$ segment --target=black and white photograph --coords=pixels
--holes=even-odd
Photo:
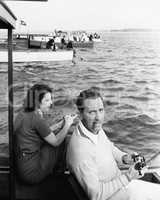
[[[160,200],[160,194],[160,14],[159,10],[160,4],[159,0],[31,0],[0,0],[0,200],[139,200]]]

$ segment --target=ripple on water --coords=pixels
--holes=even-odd
[[[139,109],[135,106],[128,104],[123,104],[125,105],[121,105],[116,108],[119,110],[137,110]]]
[[[123,82],[112,79],[110,79],[102,81],[103,84],[110,84],[108,85],[113,84],[122,84]]]
[[[145,102],[150,100],[150,98],[149,97],[139,96],[134,96],[130,95],[128,96],[123,96],[120,98],[134,99],[132,100],[141,101],[145,101]]]
[[[14,63],[14,96],[15,104],[19,104],[24,96],[24,84],[31,85],[38,82],[42,82],[46,84],[50,84],[54,90],[54,95],[55,102],[54,109],[72,111],[74,107],[73,103],[80,92],[81,91],[95,85],[100,88],[105,98],[106,109],[108,116],[104,128],[111,127],[114,132],[108,136],[122,148],[126,150],[142,151],[146,155],[155,153],[158,147],[160,127],[157,121],[149,116],[158,116],[159,88],[159,54],[160,50],[158,46],[155,47],[159,39],[158,34],[146,32],[141,33],[137,32],[116,32],[101,32],[104,42],[95,44],[93,49],[76,50],[79,57],[75,65],[71,62],[55,62],[23,63]],[[7,64],[0,64],[0,90],[1,116],[0,125],[1,129],[0,136],[0,141],[7,143],[7,102],[4,97],[7,93]],[[6,151],[6,146],[1,148],[3,152]],[[148,105],[153,105],[149,110]],[[20,109],[16,108],[15,113]]]
[[[116,92],[125,90],[124,89],[124,87],[107,87],[106,90]]]

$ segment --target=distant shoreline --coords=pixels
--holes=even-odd
[[[111,29],[110,32],[159,32],[160,30],[160,29],[140,29],[132,28],[134,29],[130,28],[132,29]]]
[[[102,32],[160,32],[160,29],[151,29],[147,28],[149,29],[133,28],[126,28],[124,29],[98,29],[93,31],[95,32],[99,32],[97,33]],[[7,38],[7,34],[8,34],[5,29],[5,31],[3,30],[1,30],[0,33],[0,41]],[[42,34],[48,34],[52,32],[44,30],[44,33],[43,31],[35,32],[36,35],[36,33],[39,34],[37,33]],[[27,34],[29,33],[22,32],[20,34]],[[14,32],[14,34],[18,34],[17,32]],[[86,31],[88,31],[87,29]]]

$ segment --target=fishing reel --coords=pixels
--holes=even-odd
[[[145,158],[142,156],[138,154],[134,154],[133,153],[132,158],[135,164],[134,166],[135,170],[138,170],[140,176],[141,175],[142,175],[141,171],[143,167],[147,166],[146,165]]]

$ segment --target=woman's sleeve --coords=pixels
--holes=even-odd
[[[34,120],[33,125],[35,129],[42,138],[43,136],[43,138],[47,136],[51,133],[51,130],[48,124],[45,119],[38,117],[37,116]]]

